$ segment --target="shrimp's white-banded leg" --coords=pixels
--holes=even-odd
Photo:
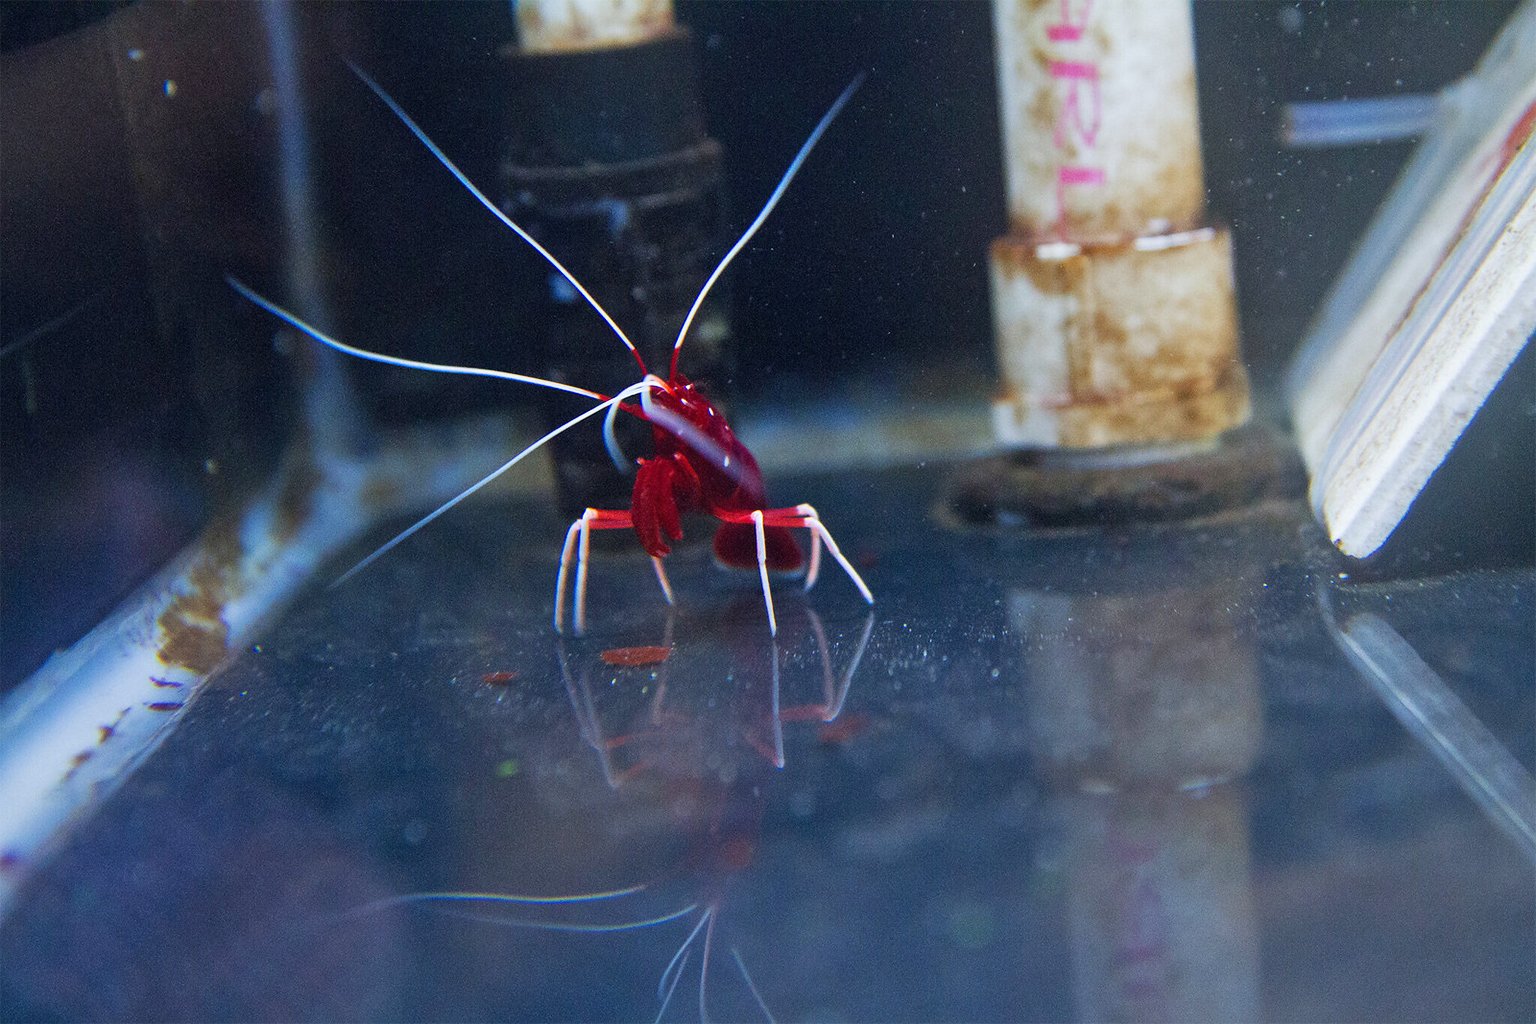
[[[584,514],[570,525],[567,531],[558,565],[553,614],[553,625],[557,633],[563,633],[565,599],[569,567],[572,554]]]
[[[822,550],[821,533],[814,529],[810,529],[811,545],[803,591],[808,592],[813,588],[819,577]],[[817,513],[812,506],[803,503],[795,507],[797,512],[817,519]]]
[[[751,512],[750,517],[755,529],[757,559],[762,589],[771,635],[776,636],[776,619],[768,575],[765,527],[765,513],[762,509]]]
[[[651,556],[652,563],[661,589],[669,606],[675,605],[674,594],[665,571],[662,558],[655,556]]]
[[[580,635],[585,633],[585,603],[590,554],[590,527],[596,511],[589,508],[580,519],[579,541],[577,561],[574,621],[575,632]]]
[[[819,569],[817,541],[824,543],[827,550],[842,568],[868,603],[874,604],[872,593],[856,570],[844,555],[823,523],[814,507],[808,504],[801,504],[792,508],[785,508],[762,511],[763,523],[767,526],[790,528],[805,528],[812,533],[812,560],[807,571],[807,590],[815,581],[815,574]]]
[[[629,510],[608,510],[589,508],[568,528],[561,554],[555,593],[554,626],[557,632],[563,632],[565,600],[573,549],[577,566],[574,602],[574,631],[578,636],[585,631],[585,602],[591,530],[631,528],[633,524]]]
[[[729,522],[751,522],[754,527],[758,568],[771,634],[776,636],[776,617],[769,583],[767,561],[766,528],[804,528],[811,532],[812,550],[807,571],[807,589],[814,584],[820,565],[820,545],[825,544],[827,550],[843,569],[867,602],[872,605],[874,601],[872,593],[861,577],[841,551],[814,508],[808,504],[802,504],[794,507],[753,511],[744,517],[722,516],[723,520]]]

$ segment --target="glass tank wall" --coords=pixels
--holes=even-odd
[[[992,16],[985,4],[680,3],[686,58],[587,73],[554,59],[532,73],[507,55],[515,30],[507,5],[11,5],[0,9],[0,689],[0,1014],[7,1019],[1529,1019],[1536,1010],[1536,639],[1529,483],[1536,434],[1527,351],[1384,557],[1363,565],[1338,556],[1310,515],[1276,392],[1296,342],[1412,143],[1290,150],[1278,141],[1285,102],[1435,92],[1471,69],[1513,5],[1194,5],[1207,207],[1230,231],[1255,426],[1181,475],[994,454],[987,247],[1006,230]],[[589,402],[512,382],[381,367],[328,350],[245,297],[228,278],[343,342],[409,359],[551,376],[610,394],[636,376],[628,354],[545,263],[436,161],[348,63],[376,81],[498,209],[540,217],[596,281],[613,269],[581,246],[663,224],[688,247],[627,250],[659,276],[611,301],[681,313],[670,287],[729,248],[842,89],[867,74],[707,306],[681,354],[761,466],[772,506],[812,505],[829,532],[815,588],[756,568],[750,516],[711,549],[714,522],[689,517],[665,564],[672,605],[633,530],[594,530],[579,579],[571,503],[587,471],[543,450],[344,580],[350,568]],[[691,170],[631,160],[654,205],[574,200],[569,179],[528,174],[528,77],[545,75],[604,124],[603,144],[645,146],[636,96],[692,74]],[[551,628],[563,548],[567,614],[585,586],[585,632]],[[574,457],[608,473],[600,416]],[[1014,485],[1045,488],[1028,510],[992,499]],[[620,431],[624,462],[654,439]]]

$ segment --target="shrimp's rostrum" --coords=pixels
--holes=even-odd
[[[769,508],[762,474],[755,459],[711,401],[678,369],[679,356],[694,319],[715,282],[762,225],[819,139],[859,86],[862,75],[845,89],[809,135],[758,215],[712,271],[693,302],[674,343],[667,378],[651,373],[635,345],[608,313],[554,255],[487,198],[379,85],[354,65],[352,69],[457,181],[483,206],[534,249],[564,277],[606,323],[635,360],[642,379],[613,396],[572,385],[506,371],[424,362],[361,349],[334,339],[231,277],[228,282],[242,295],[315,340],[353,357],[419,370],[497,378],[566,391],[594,400],[597,404],[559,426],[373,552],[346,575],[352,575],[510,469],[555,436],[599,414],[605,415],[605,436],[614,461],[623,463],[611,425],[619,411],[645,420],[651,427],[653,454],[638,459],[629,509],[586,509],[567,530],[557,573],[553,618],[556,631],[564,631],[566,602],[572,602],[575,631],[584,631],[591,530],[633,529],[652,561],[664,596],[670,604],[674,598],[662,561],[682,534],[682,516],[699,512],[718,519],[713,552],[724,565],[758,571],[770,632],[778,631],[768,573],[804,569],[807,591],[818,579],[823,546],[837,562],[866,601],[873,603],[872,594],[810,504]],[[806,561],[791,532],[800,528],[810,533],[810,555]],[[574,595],[569,579],[575,562]]]

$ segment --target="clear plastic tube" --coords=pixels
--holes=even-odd
[[[1425,133],[1437,120],[1441,105],[1440,94],[1414,94],[1358,99],[1293,103],[1287,104],[1280,133],[1282,143],[1289,148],[1329,148],[1410,139]]]

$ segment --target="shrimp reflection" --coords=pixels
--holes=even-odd
[[[608,792],[620,798],[610,806],[587,799],[587,816],[602,816],[604,830],[633,837],[639,847],[665,832],[673,840],[659,870],[630,884],[555,895],[457,891],[417,892],[371,905],[365,911],[412,905],[442,915],[522,929],[593,935],[678,930],[681,938],[657,961],[656,1020],[666,1017],[681,992],[696,984],[699,1018],[709,1019],[712,1001],[731,1019],[773,1016],[741,950],[731,941],[725,911],[731,887],[753,864],[761,843],[764,812],[786,761],[785,729],[807,724],[820,728],[824,742],[846,738],[841,719],[858,668],[873,632],[874,616],[831,637],[819,616],[806,605],[781,617],[778,637],[763,638],[756,604],[745,600],[708,619],[668,617],[660,637],[645,637],[646,646],[616,649],[606,646],[614,638],[556,639],[555,656],[577,732]]]
[[[716,752],[737,747],[743,742],[775,768],[784,768],[783,725],[792,722],[815,721],[830,725],[841,715],[853,677],[867,646],[874,622],[872,612],[866,619],[854,650],[839,679],[834,680],[830,647],[822,620],[811,608],[802,607],[806,620],[801,628],[813,637],[822,683],[820,702],[784,707],[781,703],[783,649],[793,649],[800,641],[789,627],[787,645],[774,638],[769,645],[767,682],[755,676],[753,651],[761,646],[748,639],[733,640],[731,664],[737,672],[736,687],[743,700],[719,704],[708,694],[705,706],[675,706],[667,701],[672,668],[665,657],[655,657],[655,682],[648,704],[623,733],[610,736],[603,726],[592,693],[593,658],[574,659],[565,640],[558,642],[561,671],[582,738],[593,748],[608,785],[616,789],[635,773],[656,772],[692,778],[724,769]],[[727,621],[709,632],[717,636],[741,638],[751,636],[749,631],[735,627],[741,616],[739,603],[730,607]],[[610,675],[613,667],[637,667],[607,648],[596,658]],[[676,615],[669,613],[660,650],[674,650]],[[620,648],[626,653],[650,648]]]
[[[708,1019],[708,983],[721,911],[730,882],[751,864],[759,842],[766,795],[766,766],[781,770],[785,766],[784,725],[808,721],[829,724],[839,719],[873,629],[873,614],[867,616],[850,659],[835,679],[827,635],[820,616],[806,606],[800,631],[813,638],[821,679],[820,701],[786,706],[782,699],[784,650],[804,642],[792,628],[769,641],[766,680],[753,651],[761,646],[743,639],[731,641],[737,700],[679,700],[669,694],[673,669],[670,660],[659,662],[647,704],[630,718],[625,732],[611,733],[606,727],[592,688],[592,655],[574,659],[565,641],[560,642],[560,669],[583,740],[592,748],[608,786],[618,790],[637,778],[653,776],[684,799],[673,801],[679,827],[691,835],[684,870],[697,885],[701,898],[687,909],[695,923],[659,977],[657,1020],[664,1016],[698,946],[698,1007],[700,1019]],[[716,637],[741,638],[755,636],[744,620],[755,613],[755,605],[731,605],[722,624],[705,632]],[[730,957],[758,1012],[773,1019],[739,949],[730,946]],[[676,617],[669,614],[661,649],[674,650]],[[603,651],[598,660],[606,667],[615,664],[611,651]]]

